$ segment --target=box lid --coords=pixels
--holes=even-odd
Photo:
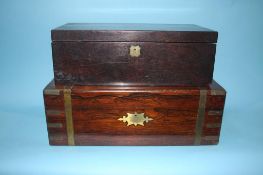
[[[206,28],[191,24],[154,24],[116,23],[68,23],[52,30],[51,32],[52,36],[52,41],[107,41],[130,42],[183,42],[212,43],[216,43],[218,33],[215,31]]]

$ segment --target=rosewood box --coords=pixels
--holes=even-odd
[[[52,47],[54,71],[55,83],[65,85],[109,85],[142,86],[207,86],[212,81],[217,39],[217,32],[212,30],[195,25],[155,24],[87,24],[69,23],[52,30]]]
[[[141,86],[81,86],[73,85],[69,86],[57,85],[52,81],[44,90],[44,99],[49,141],[50,145],[198,145],[217,144],[219,140],[220,131],[226,93],[224,89],[214,81],[209,85],[202,87],[186,87],[164,86],[145,87]]]

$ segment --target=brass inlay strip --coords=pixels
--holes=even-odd
[[[74,135],[73,120],[72,115],[72,111],[71,94],[71,89],[64,89],[64,104],[65,112],[67,131],[68,141],[68,145],[75,145]]]
[[[62,123],[47,123],[47,127],[50,128],[62,128],[63,127]]]
[[[60,141],[64,140],[64,137],[61,135],[49,135],[49,140],[54,141]]]
[[[226,92],[221,90],[211,90],[211,95],[226,95]]]
[[[209,123],[211,124],[206,124],[206,128],[220,128],[221,127],[221,123]]]
[[[202,139],[209,141],[215,141],[219,140],[219,136],[206,136]]]
[[[222,115],[223,113],[223,111],[221,110],[214,110],[212,111],[208,111],[208,115]]]
[[[58,89],[45,89],[44,92],[44,94],[49,95],[60,95],[60,90]]]
[[[205,116],[205,110],[207,95],[207,90],[200,90],[199,106],[198,111],[196,123],[195,132],[195,137],[194,144],[196,145],[200,145],[201,141],[203,125]]]
[[[64,111],[56,110],[46,110],[46,114],[49,115],[59,115],[64,113]]]

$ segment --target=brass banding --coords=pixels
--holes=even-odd
[[[211,90],[210,94],[211,92],[211,95],[223,95],[221,96],[226,95],[226,92],[221,90],[220,90]]]
[[[47,123],[47,127],[50,128],[62,128],[63,126],[63,124],[61,123]]]
[[[46,114],[49,115],[54,115],[54,116],[63,114],[64,112],[65,111],[55,110],[46,110]]]
[[[196,123],[195,130],[195,136],[194,143],[195,145],[199,145],[201,144],[202,132],[204,122],[205,114],[205,110],[207,95],[207,90],[200,90],[199,106],[198,111]]]
[[[64,106],[65,110],[66,124],[68,140],[68,145],[75,145],[74,135],[73,120],[72,115],[72,111],[71,94],[71,89],[64,89]]]
[[[219,140],[219,136],[204,136],[203,139],[207,141],[215,141]]]
[[[209,123],[211,124],[206,124],[206,128],[220,128],[221,127],[221,123]]]
[[[221,110],[215,110],[211,111],[208,111],[208,115],[223,115],[223,111]]]
[[[60,95],[60,90],[58,89],[45,89],[44,92],[45,95]]]

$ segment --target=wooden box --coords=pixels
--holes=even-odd
[[[210,84],[203,88],[193,87],[175,87],[169,86],[157,87],[109,86],[67,86],[55,85],[53,81],[44,89],[44,95],[46,116],[48,131],[50,145],[201,145],[218,144],[226,93],[225,90],[214,81]]]
[[[56,84],[69,85],[73,84],[80,85],[99,85],[156,86],[207,86],[212,81],[217,39],[217,32],[209,29],[194,25],[180,25],[164,24],[160,25],[154,24],[82,24],[70,23],[52,30],[52,47],[54,71],[54,75]]]

